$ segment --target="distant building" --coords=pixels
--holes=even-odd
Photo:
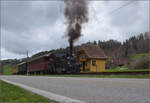
[[[127,65],[128,60],[125,58],[116,58],[118,59],[114,59],[113,62],[114,64],[120,67],[123,67],[126,63]]]
[[[98,72],[105,71],[105,64],[107,56],[106,56],[104,52],[99,46],[92,44],[83,44],[79,49],[77,53],[78,62],[81,64],[81,72]]]

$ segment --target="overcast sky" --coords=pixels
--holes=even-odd
[[[63,48],[69,45],[66,37],[64,37],[66,28],[66,20],[63,14],[63,11],[65,6],[63,2],[58,0],[54,1],[29,1],[28,2],[22,1],[1,1],[1,59],[16,58],[20,58],[24,57],[27,50],[29,51],[29,56],[38,52],[41,51],[49,50],[57,48]],[[133,1],[135,2],[127,1],[89,1],[89,22],[83,25],[82,34],[84,35],[74,44],[79,44],[84,43],[88,41],[99,40],[107,40],[112,39],[117,40],[122,42],[126,39],[134,35],[137,35],[143,32],[149,31],[149,1]]]

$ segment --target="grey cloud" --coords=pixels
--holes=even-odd
[[[2,2],[1,17],[1,22],[2,28],[1,26],[2,42],[2,46],[5,50],[18,54],[25,54],[28,49],[30,52],[34,52],[42,50],[52,49],[53,48],[58,47],[58,44],[53,44],[55,40],[55,38],[59,38],[60,34],[58,35],[57,31],[59,31],[54,28],[56,28],[60,26],[57,26],[58,21],[60,21],[64,22],[63,14],[61,10],[63,7],[62,3],[60,1],[46,2],[48,1],[42,2],[18,2],[12,1],[14,2]],[[44,38],[49,38],[49,41],[48,39],[44,40],[41,39]],[[61,31],[61,35],[62,34],[65,32]],[[53,29],[55,29],[56,30],[54,32]],[[46,32],[44,32],[47,30],[50,30]],[[46,30],[44,28],[48,28]],[[63,27],[59,27],[61,28],[63,28]],[[59,7],[62,6],[61,8]]]
[[[149,6],[147,1],[143,2],[139,1],[136,1],[134,2],[118,11],[117,13],[114,13],[114,15],[110,16],[110,22],[111,26],[118,28],[121,31],[119,32],[123,32],[125,33],[130,32],[138,34],[140,32],[144,32],[148,31],[149,19],[148,13]]]
[[[66,47],[68,44],[67,38],[63,38],[66,28],[65,19],[63,15],[64,4],[59,1],[43,1],[45,2],[40,1],[36,2],[32,1],[24,2],[2,2],[1,11],[1,23],[2,47],[5,51],[14,56],[19,54],[25,54],[28,49],[31,55],[39,51],[46,50],[54,49],[55,48]],[[134,3],[126,7],[122,8],[114,13],[110,15],[109,12],[117,8],[127,2],[121,1],[120,2],[114,1],[105,2],[99,1],[94,1],[96,5],[94,13],[92,9],[89,13],[90,15],[90,19],[88,23],[84,25],[83,32],[83,36],[74,44],[80,44],[89,41],[98,40],[102,40],[117,39],[120,41],[122,41],[129,37],[136,32],[138,35],[140,32],[144,32],[148,30],[149,16],[147,12],[149,11],[148,6],[144,0],[141,5],[140,2]],[[104,16],[101,23],[96,21],[100,18],[95,19],[96,15],[100,16],[107,13],[109,14]],[[91,9],[92,0],[89,6]]]
[[[32,2],[26,2],[20,1],[22,2],[2,2],[1,16],[1,22],[2,28],[13,31],[27,31],[38,27],[40,28],[42,26],[53,25],[57,20],[62,18],[62,16],[60,12],[59,6],[60,4],[56,2],[46,2],[46,1],[42,3]]]
[[[47,32],[42,32],[38,34],[38,31],[34,32],[26,32],[21,34],[21,35],[23,35],[24,36],[20,36],[20,34],[15,35],[14,33],[3,30],[2,29],[2,33],[6,35],[2,35],[2,47],[6,49],[7,51],[12,52],[18,54],[25,54],[27,50],[31,53],[32,53],[44,50],[48,50],[53,49],[60,48],[60,46],[64,46],[65,48],[66,44],[65,39],[62,39],[62,34],[63,36],[64,31],[61,30],[49,31],[49,34],[47,30]],[[57,26],[58,25],[54,26],[57,27]],[[62,28],[61,26],[60,28]],[[27,35],[29,36],[26,36]]]
[[[127,6],[120,8],[121,6],[126,4],[131,1],[96,1],[96,4],[100,4],[98,8],[98,6],[96,7],[95,16],[99,17],[98,18],[98,20],[96,19],[92,21],[96,21],[97,23],[93,25],[95,27],[91,29],[98,28],[94,30],[93,29],[93,33],[88,35],[94,35],[90,37],[94,39],[92,40],[102,40],[115,39],[121,41],[125,40],[134,35],[137,35],[141,33],[141,32],[145,32],[149,31],[149,1],[136,1]],[[92,16],[91,18],[93,19],[96,18]],[[90,31],[92,30],[87,30]],[[120,9],[117,9],[118,8]],[[91,22],[91,19],[90,20]]]

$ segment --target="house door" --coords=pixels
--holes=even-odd
[[[83,61],[82,66],[84,72],[85,70],[85,61]]]

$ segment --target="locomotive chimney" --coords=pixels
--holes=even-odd
[[[70,45],[70,57],[74,56],[72,55],[73,51],[73,41],[71,40],[69,41]]]

